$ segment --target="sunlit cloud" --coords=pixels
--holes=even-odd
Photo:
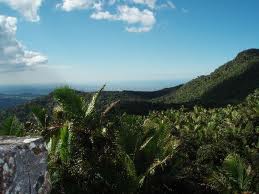
[[[126,31],[135,33],[148,32],[152,30],[156,22],[156,12],[162,8],[166,8],[175,9],[176,7],[173,2],[169,1],[169,0],[162,3],[158,4],[157,0],[111,0],[107,1],[101,0],[64,0],[55,6],[63,11],[70,12],[76,10],[90,10],[91,14],[90,13],[90,18],[97,20],[101,20],[118,21],[122,22],[126,24],[125,29]]]
[[[17,24],[17,20],[15,17],[11,17],[3,15],[0,15],[0,71],[23,71],[27,69],[32,69],[36,66],[40,64],[44,64],[48,61],[47,57],[42,54],[41,53],[29,50],[19,41],[16,38]]]
[[[0,4],[3,3],[7,5],[12,8],[12,9],[17,11],[27,20],[32,22],[36,22],[40,20],[40,16],[38,15],[38,11],[40,7],[42,4],[43,0],[0,0]]]

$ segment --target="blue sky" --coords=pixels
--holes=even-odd
[[[76,83],[139,80],[183,80],[190,79],[202,74],[207,74],[234,57],[239,52],[245,49],[259,47],[259,0],[253,0],[156,0],[105,0],[27,0],[25,4],[19,0],[0,0],[0,84],[54,83],[59,82]]]

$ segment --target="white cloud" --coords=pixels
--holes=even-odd
[[[95,12],[90,16],[92,19],[99,20],[106,20],[104,19],[109,20],[117,20],[117,16],[116,15],[112,15],[109,11],[97,11],[99,12]]]
[[[85,9],[92,8],[99,3],[101,3],[101,1],[95,0],[63,0],[62,3],[57,4],[57,8],[59,8],[65,11],[69,12],[75,10],[80,10]]]
[[[98,8],[99,8],[105,5],[109,6],[126,4],[141,4],[148,7],[152,9],[155,8],[157,0],[62,0],[62,2],[57,4],[57,6],[56,7],[68,12],[75,10],[79,10],[93,8],[93,9]]]
[[[142,11],[139,9],[135,7],[121,6],[119,7],[118,8],[119,14],[118,16],[119,20],[125,21],[126,22],[130,24],[134,24],[138,23],[144,26],[153,26],[156,20],[155,19],[154,14],[152,11],[145,9]]]
[[[92,14],[91,17],[92,19],[101,20],[105,20],[121,21],[126,23],[130,26],[125,27],[128,32],[147,32],[151,30],[156,21],[155,17],[153,12],[147,9],[141,10],[136,7],[129,7],[125,5],[123,6],[119,6],[117,9],[117,13],[115,14],[111,14],[110,12],[106,11],[99,11]]]
[[[69,12],[75,10],[80,10],[87,9],[92,12],[90,18],[97,20],[101,20],[120,21],[125,23],[128,25],[124,28],[129,32],[148,32],[152,30],[156,22],[156,12],[162,8],[166,8],[175,9],[175,5],[169,0],[163,2],[159,4],[157,0],[62,0],[62,3],[57,4],[57,8],[60,8],[61,10]]]
[[[40,18],[38,14],[38,10],[42,4],[43,0],[0,0],[0,3],[4,3],[11,7],[13,9],[17,11],[24,17],[29,21],[36,22],[40,20]]]
[[[148,32],[153,28],[149,26],[144,26],[142,27],[126,27],[126,31],[131,32],[137,33]]]
[[[0,71],[22,71],[27,69],[31,69],[35,66],[46,63],[48,59],[47,58],[47,57],[38,52],[27,50],[25,46],[20,42],[16,39],[17,21],[17,19],[13,17],[3,16],[5,15],[0,15]]]

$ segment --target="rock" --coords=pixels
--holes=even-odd
[[[50,193],[51,189],[51,185],[50,180],[47,169],[47,152],[45,144],[42,138],[38,137],[33,138],[29,137],[0,137],[0,194],[46,194]]]

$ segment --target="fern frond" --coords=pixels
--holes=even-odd
[[[36,120],[37,124],[40,128],[46,128],[47,122],[47,111],[45,109],[38,106],[32,106],[31,109],[32,112],[35,120]]]
[[[84,107],[83,109],[85,112],[85,117],[86,117],[91,114],[94,110],[96,105],[97,100],[99,97],[101,93],[104,89],[106,85],[104,85],[97,93],[93,95],[91,102],[86,106],[84,102],[83,105],[84,103]]]
[[[5,119],[0,127],[0,135],[15,136],[21,136],[23,133],[23,126],[17,118],[16,116],[11,116]]]
[[[143,186],[144,183],[146,178],[150,176],[154,175],[158,167],[159,168],[163,168],[166,164],[168,160],[173,156],[170,155],[166,156],[163,160],[159,161],[161,160],[155,160],[155,162],[151,164],[151,165],[147,170],[143,176],[141,178],[139,182],[140,186]]]
[[[72,89],[67,86],[65,87],[59,88],[57,89],[53,92],[54,96],[54,97],[62,107],[70,119],[80,119],[84,116],[83,109],[83,102],[80,96]]]
[[[60,159],[61,157],[62,162],[67,162],[69,158],[70,152],[70,133],[69,129],[70,130],[69,124],[67,121],[62,128],[60,130],[60,146],[59,150],[60,154]]]
[[[242,192],[246,192],[250,190],[251,182],[252,182],[251,167],[246,165],[244,161],[239,155],[235,154],[229,154],[225,159],[224,161],[221,169],[217,171],[213,172],[212,176],[209,179],[210,184],[215,188],[220,191],[225,190],[233,192],[241,193]]]

